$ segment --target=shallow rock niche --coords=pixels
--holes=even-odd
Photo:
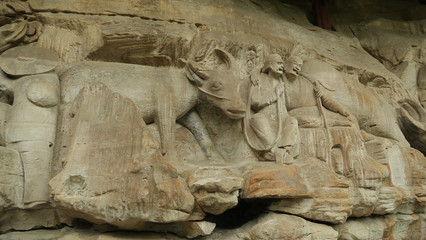
[[[136,239],[333,240],[424,240],[426,235],[426,1],[379,0],[347,1],[235,0],[213,1],[169,0],[83,0],[2,0],[0,8],[0,240],[29,239]]]

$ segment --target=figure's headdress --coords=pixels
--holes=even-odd
[[[269,71],[272,64],[272,63],[277,62],[283,62],[283,61],[282,57],[278,54],[270,54],[265,58],[265,62],[263,68],[262,66],[261,72],[264,73]]]

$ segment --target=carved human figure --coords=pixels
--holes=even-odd
[[[284,67],[282,58],[277,53],[267,56],[263,68],[254,70],[250,76],[248,81],[247,108],[251,109],[254,113],[250,115],[250,109],[246,111],[247,116],[244,121],[244,125],[245,137],[251,148],[257,151],[260,155],[260,160],[274,160],[282,163],[289,164],[293,162],[293,157],[297,156],[297,152],[299,139],[298,124],[295,118],[289,116],[285,104],[283,74]]]
[[[6,118],[3,136],[6,147],[16,150],[20,155],[23,167],[24,177],[24,192],[23,197],[24,207],[30,207],[48,202],[48,182],[50,178],[52,151],[55,138],[57,117],[59,98],[59,81],[54,69],[58,62],[58,58],[55,52],[44,48],[25,46],[9,49],[0,56],[0,66],[2,70],[0,77],[0,89],[13,97],[13,103],[5,118]]]
[[[352,176],[367,176],[363,174],[369,169],[376,169],[376,164],[363,150],[363,143],[361,133],[356,118],[331,96],[330,91],[335,91],[327,86],[327,81],[339,79],[340,73],[333,68],[327,68],[321,69],[322,65],[312,65],[312,62],[304,65],[303,61],[300,57],[294,56],[286,60],[284,68],[286,77],[284,83],[285,88],[286,104],[290,116],[295,117],[299,124],[303,148],[301,148],[301,154],[317,158],[328,163],[337,175]],[[379,166],[377,172],[373,171],[376,178],[381,171]]]
[[[285,63],[284,69],[286,78],[285,83],[286,106],[289,111],[292,111],[292,116],[296,117],[299,122],[299,126],[304,127],[338,126],[353,126],[355,121],[353,117],[344,107],[334,100],[332,96],[327,92],[326,88],[319,79],[315,79],[314,77],[302,72],[303,61],[300,57],[292,56]],[[329,113],[329,111],[337,113],[345,118],[343,118]]]

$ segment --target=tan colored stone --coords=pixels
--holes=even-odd
[[[338,232],[331,227],[323,224],[314,223],[306,220],[300,217],[290,215],[273,213],[266,213],[261,215],[257,219],[250,221],[237,229],[227,230],[218,230],[218,233],[217,233],[205,238],[208,239],[251,240],[276,240],[280,239],[289,240],[306,240],[310,239],[325,240],[338,240]]]
[[[243,185],[243,179],[237,176],[233,176],[234,174],[229,169],[217,167],[205,167],[197,169],[189,180],[189,186],[197,202],[203,210],[204,212],[216,215],[222,214],[223,212],[234,207],[238,204],[239,192]]]
[[[63,118],[67,118],[67,109],[70,102],[74,99],[81,87],[87,82],[102,82],[124,96],[132,100],[146,123],[156,122],[160,135],[160,150],[168,161],[175,163],[175,167],[179,167],[175,145],[175,128],[177,120],[191,130],[201,146],[207,157],[211,157],[216,150],[207,130],[194,108],[201,97],[220,109],[231,119],[239,119],[244,117],[246,109],[238,93],[239,80],[236,76],[237,66],[234,58],[228,51],[216,48],[213,54],[225,64],[226,69],[207,70],[199,64],[191,61],[187,61],[184,70],[176,68],[157,68],[132,64],[89,62],[78,64],[62,75],[62,98],[65,111]],[[215,156],[221,157],[217,152]]]
[[[270,213],[259,220],[259,222],[249,231],[250,239],[254,240],[279,239],[292,239],[296,240],[309,239],[315,239],[328,240],[337,239],[338,233],[329,226],[321,224],[314,223],[307,221],[302,218],[294,216],[282,214],[276,214]]]
[[[403,202],[404,194],[402,190],[396,187],[394,187],[382,186],[379,191],[375,205],[373,213],[379,215],[383,215],[393,213],[395,213],[397,209],[401,204]]]
[[[415,0],[391,0],[384,2],[369,0],[328,1],[330,17],[335,31],[327,31],[312,25],[307,18],[312,14],[311,1],[272,1],[250,0],[207,1],[171,0],[154,1],[36,0],[19,1],[5,0],[0,2],[0,32],[9,46],[25,42],[24,32],[34,34],[26,40],[37,39],[39,26],[45,28],[35,45],[49,48],[59,53],[62,90],[61,123],[57,132],[57,142],[49,137],[49,144],[25,144],[5,133],[11,129],[24,136],[43,136],[53,130],[40,131],[36,128],[13,127],[14,122],[24,118],[40,122],[40,114],[24,109],[13,119],[8,117],[8,107],[0,108],[0,145],[15,148],[24,164],[23,171],[33,175],[18,175],[19,167],[0,166],[0,194],[0,209],[5,215],[3,222],[18,225],[26,216],[11,211],[25,196],[42,196],[47,203],[46,180],[52,152],[45,147],[55,143],[54,172],[60,174],[51,182],[54,204],[67,210],[68,214],[99,223],[108,223],[98,230],[128,229],[139,230],[171,231],[187,237],[210,234],[214,227],[214,223],[200,222],[206,213],[224,214],[243,223],[248,216],[256,219],[237,229],[216,229],[210,239],[269,239],[273,238],[302,239],[337,239],[336,233],[323,223],[317,228],[297,217],[273,217],[253,216],[250,208],[236,216],[233,208],[241,198],[259,204],[259,208],[273,200],[270,210],[290,213],[307,219],[341,225],[340,239],[420,239],[425,233],[426,173],[424,151],[424,97],[423,70],[426,63],[424,5]],[[280,95],[293,125],[299,127],[300,151],[284,161],[285,149],[293,144],[275,144],[273,137],[288,138],[298,143],[298,138],[286,131],[277,131],[260,121],[251,126],[266,131],[266,137],[260,141],[271,147],[275,159],[290,165],[285,166],[258,161],[267,159],[245,141],[241,121],[227,118],[225,113],[208,104],[193,90],[190,102],[167,97],[174,91],[179,96],[188,97],[188,78],[198,84],[210,73],[223,73],[226,67],[222,58],[213,53],[219,48],[225,50],[236,59],[233,74],[236,80],[259,74],[268,82],[266,75],[273,72],[262,68],[270,55],[279,60],[288,60],[281,79],[274,79],[271,85],[260,83],[261,97],[268,102],[265,108],[248,105],[247,115],[266,114],[269,126],[279,122],[274,113],[278,104],[273,94]],[[117,110],[116,105],[125,105],[116,94],[102,106],[111,106],[115,116],[95,117],[97,98],[78,110],[68,108],[89,76],[88,72],[94,73],[93,81],[109,81],[107,87],[132,100],[144,118],[153,113],[152,121],[165,120],[156,126],[145,127],[135,111],[127,107]],[[50,88],[36,84],[31,92],[21,88],[13,88],[0,83],[0,100],[10,103],[20,103],[22,95],[35,106],[52,106],[56,96],[42,96],[40,89]],[[126,234],[81,234],[75,232],[63,237],[67,239],[101,239],[128,238]],[[209,81],[210,103],[216,101],[216,107],[228,101],[220,94],[220,85]],[[174,145],[179,152],[173,166],[162,158]],[[158,91],[150,87],[164,79],[171,80],[173,87],[160,87]],[[159,104],[145,98],[151,91],[161,95]],[[36,164],[28,165],[27,159],[47,159],[41,167]],[[30,21],[37,19],[41,25],[20,24],[21,16]],[[152,130],[161,152],[157,151],[148,129]],[[162,238],[159,234],[151,235],[141,234],[140,238]],[[102,63],[82,63],[77,67],[72,66],[85,59]],[[194,172],[203,168],[213,170],[209,173]],[[174,81],[179,73],[184,83]],[[23,197],[14,192],[29,191]],[[211,216],[207,219],[224,219],[220,216]],[[16,234],[26,239],[31,234]],[[3,176],[11,172],[15,175],[9,178]],[[202,71],[201,65],[213,71]],[[46,238],[59,238],[46,233]],[[0,79],[11,77],[1,73]],[[79,118],[84,110],[86,119]],[[166,115],[176,110],[180,114]],[[1,159],[9,164],[11,158]],[[146,211],[138,211],[138,204]],[[189,65],[183,59],[193,60]],[[181,123],[175,128],[175,119]],[[189,128],[191,124],[200,128]],[[135,68],[152,70],[139,71]]]
[[[75,101],[72,108],[72,129],[75,129],[69,140],[70,144],[64,157],[66,164],[63,170],[49,182],[52,198],[56,205],[67,210],[70,215],[98,223],[108,223],[128,229],[134,229],[148,221],[155,222],[165,222],[182,221],[188,218],[194,206],[194,200],[184,180],[178,176],[176,170],[164,160],[155,145],[140,115],[131,101],[111,92],[105,85],[92,83],[85,86]]]
[[[48,240],[132,240],[144,240],[148,239],[153,240],[170,240],[185,239],[172,234],[159,233],[147,232],[137,232],[115,231],[111,232],[101,233],[92,229],[73,228],[69,227],[65,227],[60,229],[44,229],[28,231],[12,231],[1,235],[3,240],[20,240],[24,239],[29,240],[41,240],[39,239]]]
[[[58,70],[61,73],[68,68],[67,63],[83,61],[90,53],[103,46],[104,42],[98,26],[88,24],[79,29],[68,29],[53,25],[49,25],[45,27],[39,39],[36,44],[37,46],[49,48],[57,52],[62,62]],[[73,51],[68,50],[73,48]]]
[[[2,233],[15,230],[16,231],[27,231],[32,229],[47,228],[55,228],[60,226],[63,224],[71,225],[72,219],[63,213],[54,208],[48,207],[47,208],[31,209],[13,209],[3,213],[0,216],[0,231]]]
[[[404,192],[406,195],[405,202],[399,211],[402,213],[424,213],[426,208],[426,159],[424,155],[418,151],[411,148],[402,149],[406,169],[405,170],[406,175],[405,176],[405,187],[401,187],[405,190]],[[395,162],[394,170],[398,168]]]
[[[6,209],[12,207],[17,207],[22,206],[23,199],[24,183],[24,174],[20,156],[18,152],[12,149],[4,147],[0,147],[0,213]]]
[[[19,154],[24,174],[24,184],[22,204],[27,208],[42,204],[48,203],[48,183],[51,177],[51,168],[53,153],[53,148],[55,141],[57,116],[60,98],[59,95],[59,79],[54,69],[58,62],[58,58],[55,52],[45,48],[26,46],[20,46],[8,50],[1,55],[0,67],[6,74],[0,74],[0,80],[3,91],[13,97],[13,102],[6,114],[5,113],[4,126],[2,132],[4,141],[6,147],[16,150]]]
[[[179,222],[163,224],[155,223],[147,223],[141,230],[149,231],[162,232],[172,232],[180,236],[188,238],[193,238],[201,236],[205,236],[210,235],[213,231],[216,225],[217,224],[205,221],[192,221],[190,222]]]
[[[245,184],[241,196],[243,198],[290,198],[311,197],[311,192],[306,182],[300,174],[300,168],[297,166],[284,166],[273,163],[258,163],[253,166],[252,172],[247,175]]]
[[[307,160],[305,164],[301,165],[299,171],[299,177],[304,180],[306,187],[310,192],[307,197],[297,197],[284,199],[272,203],[269,209],[275,211],[290,213],[310,219],[334,223],[343,223],[351,215],[353,206],[353,200],[350,194],[350,186],[348,181],[339,179],[330,169],[326,164],[318,159],[312,159]]]
[[[350,220],[344,224],[333,226],[334,229],[339,232],[339,240],[354,240],[369,239],[373,240],[390,239],[401,239],[420,240],[424,239],[424,222],[422,223],[422,218],[417,215],[387,215],[383,217],[374,217]]]
[[[421,105],[415,101],[408,99],[403,99],[398,102],[401,107],[399,110],[399,116],[398,120],[401,128],[407,139],[410,143],[412,147],[417,149],[424,154],[426,153],[426,109]],[[421,94],[426,95],[426,88],[424,85],[422,88],[418,87],[419,100],[421,100],[420,97]],[[424,105],[424,103],[420,103]],[[425,102],[425,100],[422,101]]]

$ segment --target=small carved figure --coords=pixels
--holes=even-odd
[[[289,116],[285,104],[283,73],[284,68],[281,56],[277,54],[272,54],[266,58],[265,62],[263,67],[252,72],[249,78],[248,88],[246,117],[244,121],[244,135],[250,147],[260,153],[260,160],[274,160],[281,163],[292,164],[293,157],[297,155],[297,146],[299,141],[298,124],[296,119]],[[254,115],[250,115],[250,108],[254,111]]]
[[[396,140],[398,145],[408,147],[409,145],[397,123],[397,112],[390,104],[386,102],[373,91],[366,87],[353,81],[346,81],[342,74],[329,64],[323,61],[316,59],[310,59],[303,61],[300,59],[296,61],[298,57],[294,57],[285,63],[287,81],[285,81],[286,101],[289,114],[297,119],[299,123],[299,127],[306,128],[316,128],[324,126],[324,119],[326,119],[326,127],[351,127],[360,128],[365,131],[374,135]],[[299,62],[299,67],[296,66],[295,62]],[[290,75],[294,75],[293,79]],[[322,110],[318,107],[321,106]]]
[[[327,82],[342,79],[341,74],[331,66],[320,61],[315,61],[311,60],[304,63],[300,57],[295,56],[289,58],[285,64],[285,74],[287,78],[285,81],[286,101],[289,115],[295,117],[299,123],[301,139],[303,146],[301,150],[301,155],[315,157],[328,163],[337,176],[342,175],[349,178],[368,179],[368,178],[381,179],[387,176],[387,170],[381,165],[376,162],[367,154],[359,126],[356,118],[338,102],[331,96],[330,92],[336,91],[327,86]]]
[[[289,111],[295,109],[304,108],[301,112],[297,114],[297,118],[301,127],[319,127],[322,125],[327,128],[328,126],[327,120],[323,108],[339,114],[347,118],[351,121],[354,121],[353,116],[338,103],[333,98],[326,90],[331,90],[324,86],[321,81],[314,78],[314,77],[302,72],[303,61],[300,57],[294,56],[288,59],[285,63],[285,75],[287,79],[285,83],[286,89],[286,105]],[[348,125],[348,120],[336,118],[338,119],[333,119],[332,125]],[[311,114],[316,112],[315,108],[317,108],[317,114]],[[320,118],[317,117],[319,112]]]
[[[30,207],[48,202],[48,183],[50,179],[52,155],[52,151],[56,133],[56,125],[59,99],[59,80],[54,70],[58,62],[58,57],[56,53],[50,50],[44,48],[25,46],[10,49],[3,53],[0,58],[0,66],[2,70],[0,74],[0,90],[7,94],[13,96],[13,103],[6,116],[6,122],[4,128],[4,139],[6,147],[16,150],[20,155],[23,167],[24,177],[24,207]]]

